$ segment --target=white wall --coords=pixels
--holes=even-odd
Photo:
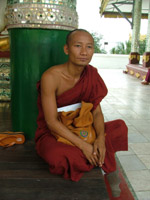
[[[107,54],[101,54],[95,53],[97,54],[94,54],[92,59],[90,63],[92,65],[98,68],[115,69],[125,69],[126,66],[129,62],[129,55]],[[142,57],[141,55],[140,62],[141,64],[142,62]]]

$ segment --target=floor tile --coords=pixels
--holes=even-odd
[[[138,155],[139,159],[144,163],[148,170],[149,168],[150,170],[150,155]]]
[[[136,194],[138,199],[141,200],[150,200],[150,191],[140,191],[142,192],[137,192]]]
[[[122,155],[124,156],[120,155],[122,156],[118,156],[120,163],[121,161],[121,165],[122,165],[124,170],[126,171],[141,170],[147,169],[146,167],[140,159],[135,155]]]
[[[139,155],[150,155],[150,143],[134,143],[136,144],[133,143],[131,144],[129,144],[129,145],[134,152]]]
[[[130,182],[135,192],[143,191],[147,191],[150,190],[150,170],[139,170],[135,171],[128,171],[126,172],[128,179]]]
[[[124,118],[129,119],[140,119],[141,117],[135,112],[130,109],[119,109],[118,111]]]
[[[131,134],[139,133],[139,134],[141,133],[137,130],[139,129],[137,129],[132,125],[128,125],[128,133]]]
[[[135,154],[131,148],[129,147],[128,146],[128,151],[120,151],[115,154],[118,156],[130,155],[134,155]]]
[[[144,132],[144,134],[142,131],[142,135],[146,138],[147,138],[147,139],[150,143],[150,133],[148,133]]]
[[[145,137],[138,133],[131,133],[133,134],[128,134],[128,142],[131,143],[144,143],[149,141],[145,138]]]
[[[150,133],[150,127],[149,129],[150,125],[147,120],[143,120],[135,119],[137,120],[133,119],[130,119],[130,123],[137,129],[138,129],[139,132],[144,133]]]

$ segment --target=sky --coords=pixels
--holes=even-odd
[[[77,0],[77,11],[79,19],[79,28],[82,28],[87,30],[90,32],[95,32],[99,34],[103,35],[102,45],[108,52],[112,47],[116,46],[117,41],[118,42],[123,42],[128,40],[129,38],[129,34],[133,35],[132,34],[132,31],[131,26],[127,20],[123,18],[115,18],[117,19],[109,18],[105,18],[100,16],[99,11],[100,4],[100,0]],[[144,36],[147,32],[147,30],[148,20],[143,20],[142,18],[141,23],[141,29],[140,33]],[[104,46],[104,42],[109,42],[107,43],[109,44]]]

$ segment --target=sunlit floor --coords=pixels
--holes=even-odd
[[[98,68],[99,72],[104,80],[108,88],[108,94],[102,102],[101,104],[105,119],[105,121],[108,121],[120,118],[124,120],[128,127],[129,131],[128,135],[129,149],[127,152],[120,152],[116,154],[121,164],[130,183],[136,194],[138,200],[150,200],[150,85],[142,85],[138,79],[129,75],[122,73],[122,70],[118,69],[102,69]]]

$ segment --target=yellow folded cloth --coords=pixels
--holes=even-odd
[[[88,143],[93,144],[96,138],[95,130],[93,126],[93,116],[91,112],[93,105],[92,103],[87,103],[83,101],[82,100],[81,106],[82,107],[75,110],[76,111],[71,111],[65,112],[63,111],[58,113],[58,117],[61,122],[72,132],[77,135],[82,139]],[[70,145],[74,145],[71,142],[55,133],[51,133],[57,138],[57,141],[65,143]]]

